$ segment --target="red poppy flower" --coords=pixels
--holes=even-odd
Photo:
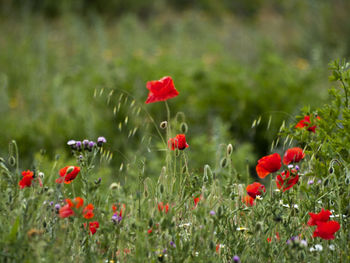
[[[84,200],[80,197],[76,197],[75,200],[75,206],[77,209],[83,206],[84,202]]]
[[[269,174],[278,171],[281,167],[282,166],[281,159],[280,155],[277,153],[272,154],[267,156],[265,156],[258,160],[258,165],[257,163],[256,169],[257,173],[260,178],[264,178]]]
[[[291,188],[298,182],[299,178],[299,177],[296,170],[292,170],[291,172],[291,176],[290,177],[290,173],[288,170],[283,172],[279,175],[277,175],[276,180],[276,184],[278,188],[279,189],[280,189],[284,192],[289,189]]]
[[[327,222],[329,220],[330,216],[332,213],[328,210],[326,210],[322,208],[320,212],[318,214],[310,213],[309,214],[311,218],[309,220],[307,224],[310,226],[318,225],[316,224],[319,222]]]
[[[160,202],[159,204],[158,202],[158,208],[159,212],[164,211],[165,208],[165,213],[167,214],[169,210],[169,206],[168,202],[165,206],[163,203],[164,202]]]
[[[168,141],[168,146],[171,150],[175,150],[176,148],[180,150],[184,150],[184,149],[189,147],[188,143],[187,145],[185,134],[179,134],[175,136],[177,137],[171,138]]]
[[[200,198],[201,197],[193,197],[194,202],[195,206],[196,208],[198,203],[199,203],[200,199]]]
[[[59,212],[59,216],[62,218],[64,218],[72,216],[75,214],[73,208],[75,208],[77,209],[83,206],[84,201],[81,197],[77,197],[74,199],[74,203],[71,199],[67,199],[65,200],[67,204],[61,208],[60,208]]]
[[[275,237],[277,241],[280,241],[280,237],[278,232],[276,232]],[[268,243],[271,243],[272,242],[272,238],[268,237],[267,240]]]
[[[66,199],[66,203],[67,203],[66,205],[60,208],[59,213],[59,215],[62,219],[63,218],[69,217],[74,215],[74,212],[72,208],[74,208],[74,204],[70,199]]]
[[[299,147],[293,147],[295,148],[291,148],[286,151],[283,158],[283,162],[286,166],[287,165],[291,163],[296,163],[300,161],[304,158],[305,155],[303,151],[304,150]]]
[[[76,177],[80,171],[80,167],[72,166],[67,166],[63,168],[59,171],[60,178],[56,179],[56,183],[61,183],[63,182],[67,184],[71,183]]]
[[[295,128],[301,128],[308,127],[308,131],[310,131],[314,133],[315,133],[316,127],[316,125],[310,126],[311,125],[310,116],[311,115],[307,115],[303,118],[305,119],[300,120],[296,125]],[[316,120],[320,120],[320,117],[318,116],[317,115]]]
[[[332,221],[324,222],[318,221],[317,223],[317,227],[313,234],[313,237],[319,237],[326,240],[330,240],[335,238],[334,235],[334,233],[338,231],[340,228],[340,224],[336,221]]]
[[[217,244],[216,247],[216,253],[218,253],[219,255],[220,249],[220,244]]]
[[[119,216],[122,217],[123,211],[124,210],[125,212],[126,205],[124,204],[120,204],[120,202],[117,206],[117,204],[113,204],[112,207],[114,214],[118,214],[119,212]],[[120,209],[120,211],[118,211],[118,210],[118,205]]]
[[[246,192],[247,190],[248,195],[255,199],[257,195],[262,195],[262,193],[266,191],[265,188],[265,186],[257,182],[253,182],[255,183],[248,185],[246,188]]]
[[[242,199],[242,201],[245,205],[249,206],[253,206],[254,204],[254,198],[250,197],[252,196],[246,195],[248,196],[244,196]]]
[[[83,210],[83,214],[84,218],[89,219],[93,218],[94,214],[93,212],[94,208],[95,207],[91,204],[88,204]]]
[[[93,221],[95,222],[90,222],[89,225],[89,229],[91,234],[94,235],[99,227],[99,222],[97,221]]]
[[[32,181],[34,178],[34,173],[32,171],[28,170],[27,171],[23,171],[22,174],[23,177],[22,178],[19,182],[20,189],[22,189],[26,187],[30,187],[32,183]]]
[[[171,77],[166,76],[159,80],[151,81],[147,82],[146,86],[149,91],[148,97],[145,103],[148,104],[148,103],[152,103],[160,101],[164,101],[170,99],[179,95],[179,93],[175,88],[173,81]]]
[[[153,229],[151,228],[147,230],[147,233],[150,234],[153,232]]]

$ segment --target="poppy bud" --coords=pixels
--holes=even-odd
[[[255,227],[256,231],[259,231],[263,229],[263,223],[261,222],[257,222]]]
[[[279,215],[275,215],[273,219],[273,220],[277,222],[281,222],[282,221],[282,217]]]
[[[232,144],[229,144],[227,147],[227,155],[230,156],[231,155],[233,151],[233,147]]]
[[[14,156],[10,156],[8,160],[8,161],[11,166],[15,166],[16,162],[16,160]]]
[[[221,217],[222,213],[222,209],[221,205],[218,209],[218,217]]]
[[[165,129],[167,128],[167,121],[164,121],[160,123],[160,128]]]
[[[332,165],[329,169],[329,173],[332,174],[334,173],[334,169]]]
[[[112,183],[109,187],[111,190],[119,188],[119,185],[116,183]]]
[[[149,227],[152,228],[153,224],[153,220],[154,219],[150,218],[149,223]]]
[[[160,193],[163,193],[164,192],[164,188],[163,184],[160,184]]]
[[[186,132],[187,134],[188,128],[187,124],[183,122],[182,124],[181,122],[180,128],[181,132],[185,134]]]
[[[222,168],[226,167],[227,161],[227,160],[225,157],[221,160],[220,165]]]
[[[209,246],[210,250],[214,250],[215,246],[213,242],[214,241],[210,241],[210,242]]]

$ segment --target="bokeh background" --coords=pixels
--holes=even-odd
[[[241,174],[253,169],[258,158],[269,152],[272,143],[283,121],[293,124],[302,107],[320,105],[327,100],[328,76],[328,63],[337,58],[350,57],[350,21],[348,17],[350,9],[350,0],[298,0],[292,1],[270,0],[127,0],[60,0],[0,0],[0,156],[7,156],[8,142],[13,139],[18,143],[22,169],[37,165],[39,158],[55,161],[60,156],[63,160],[71,158],[66,143],[69,139],[95,139],[101,135],[108,139],[107,147],[113,154],[108,172],[112,181],[127,175],[124,167],[131,163],[136,152],[144,156],[146,163],[159,157],[160,140],[147,114],[152,116],[156,125],[167,118],[164,103],[143,105],[147,95],[146,82],[168,75],[172,76],[181,96],[169,101],[172,116],[181,111],[186,117],[185,122],[188,127],[187,137],[190,145],[189,153],[193,170],[200,173],[204,164],[214,165],[219,161],[218,150],[222,143],[232,143],[235,149],[234,164]],[[150,167],[150,173],[159,171],[160,167],[155,161]],[[132,96],[120,98],[121,90],[128,92]],[[260,124],[252,129],[252,122],[261,119]],[[136,127],[136,132],[129,136]]]

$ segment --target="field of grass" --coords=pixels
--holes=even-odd
[[[93,12],[84,15],[66,11],[55,18],[18,9],[13,13],[0,12],[0,75],[0,193],[0,258],[2,262],[249,262],[348,262],[349,238],[348,226],[350,182],[349,171],[350,141],[347,129],[350,124],[348,104],[350,77],[349,64],[337,61],[328,66],[329,61],[349,55],[346,34],[348,26],[345,21],[338,29],[333,20],[336,13],[342,22],[346,12],[340,8],[344,3],[332,6],[324,2],[316,6],[309,2],[277,11],[268,7],[261,8],[249,19],[230,13],[211,15],[202,10],[184,10],[180,12],[165,8],[146,17],[127,12],[116,19]],[[149,90],[145,87],[148,81],[160,79],[164,76],[171,76],[180,95],[165,102],[145,104]],[[264,178],[257,173],[258,159],[277,152],[283,160],[286,150],[298,146],[305,156],[299,160],[292,159],[293,167],[284,162],[278,169],[270,169],[271,163],[262,165],[272,173]],[[102,147],[92,146],[80,151],[71,149],[66,143],[70,140],[96,140],[101,135],[108,140]],[[179,134],[185,134],[189,148],[172,150],[167,141]],[[319,213],[323,208],[332,212],[311,223],[309,213]],[[254,182],[262,183],[257,197],[245,188]],[[67,184],[56,181],[77,170],[81,171]],[[311,117],[304,127],[294,128],[306,115]],[[279,174],[284,182],[277,184]]]

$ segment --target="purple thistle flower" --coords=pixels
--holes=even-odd
[[[74,149],[72,150],[76,149],[76,141],[74,140],[69,140],[67,143],[67,145],[71,147],[71,149]]]
[[[314,180],[309,180],[308,183],[308,185],[310,185],[314,184]]]
[[[49,206],[53,206],[53,202],[54,203],[52,200],[49,204],[51,205]]]
[[[233,258],[233,262],[238,263],[240,263],[241,262],[239,256],[235,255]]]
[[[82,145],[81,141],[77,141],[76,143],[76,147],[78,151],[81,151],[82,149]]]
[[[296,164],[295,168],[297,171],[301,168],[297,165]]]
[[[96,144],[94,141],[90,141],[88,144],[88,150],[91,151],[92,149]]]
[[[54,207],[56,211],[56,213],[58,213],[61,207],[60,204],[56,204]]]
[[[83,145],[85,150],[88,149],[89,144],[89,140],[85,139],[85,141],[84,139],[82,143]]]
[[[105,143],[108,141],[104,138],[106,137],[101,137],[103,136],[99,137],[98,137],[97,141],[97,145],[100,147]]]
[[[308,245],[306,240],[301,240],[300,243],[301,246],[307,247],[307,245]]]
[[[122,216],[121,216],[116,213],[114,215],[113,213],[112,220],[114,223],[120,223],[122,220]]]
[[[210,213],[210,215],[214,216],[216,213],[214,210],[211,210]]]
[[[173,246],[171,247],[176,248],[176,244],[172,241],[170,241],[170,246]]]

